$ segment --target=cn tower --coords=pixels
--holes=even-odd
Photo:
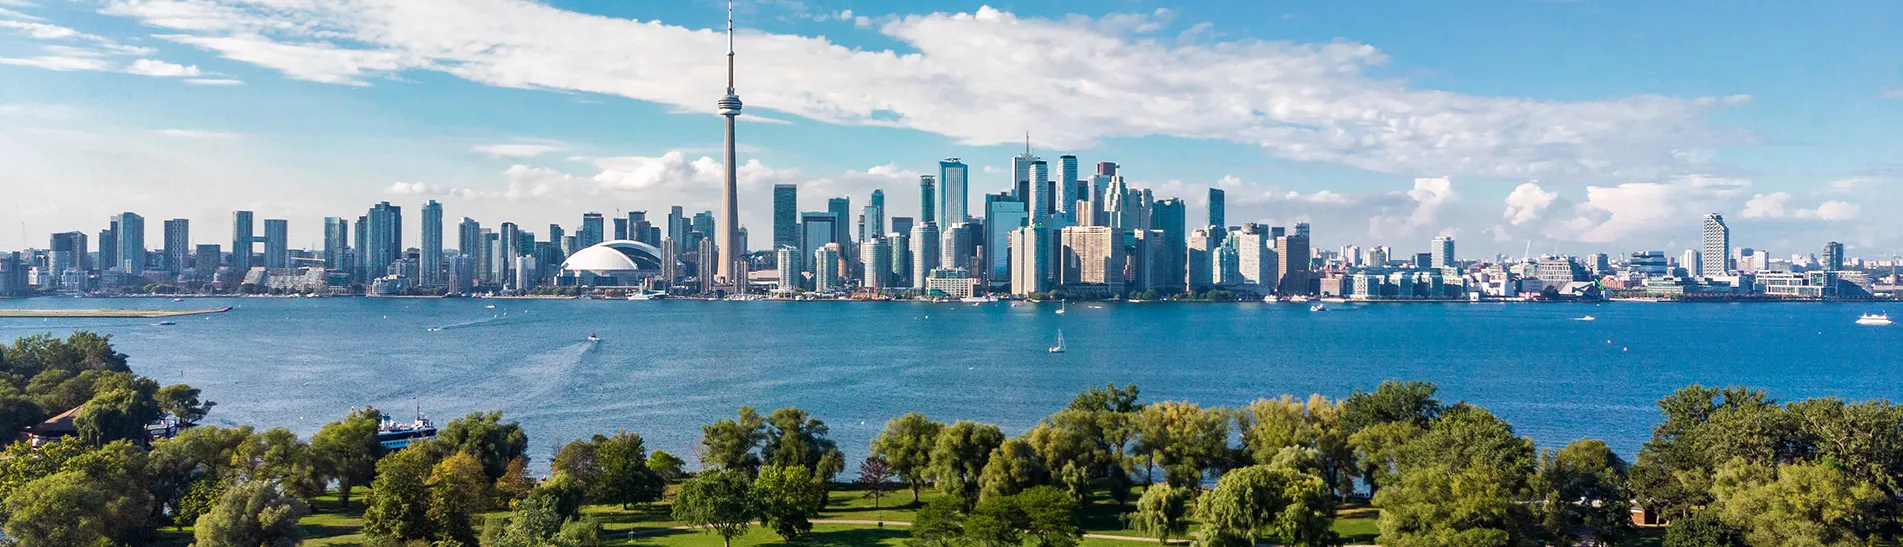
[[[719,262],[715,279],[717,285],[741,287],[743,293],[746,280],[736,279],[737,247],[739,239],[737,194],[737,169],[735,130],[736,117],[741,114],[742,104],[734,89],[734,62],[732,1],[728,6],[727,88],[725,97],[718,102],[719,114],[725,117],[726,133],[724,150],[725,182],[723,192],[723,202],[716,241]]]

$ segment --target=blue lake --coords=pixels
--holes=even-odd
[[[306,435],[357,406],[372,405],[405,417],[416,404],[440,423],[467,412],[495,409],[526,426],[538,470],[557,446],[573,439],[625,428],[692,462],[700,426],[750,404],[763,410],[796,404],[826,420],[850,461],[857,461],[887,419],[914,410],[938,420],[979,419],[1019,433],[1090,385],[1139,384],[1147,401],[1172,399],[1227,406],[1282,394],[1343,396],[1391,378],[1439,383],[1444,398],[1486,406],[1547,449],[1581,437],[1601,438],[1630,458],[1659,419],[1654,401],[1687,383],[1753,385],[1784,401],[1815,396],[1903,399],[1903,327],[1856,327],[1857,315],[1878,310],[1903,317],[1903,304],[1471,304],[1337,305],[1321,314],[1293,304],[1073,304],[1060,316],[1055,305],[554,300],[394,299],[41,299],[0,301],[4,308],[237,308],[229,313],[177,318],[174,326],[158,326],[153,319],[0,319],[0,338],[88,330],[111,334],[136,371],[165,383],[191,383],[219,403],[208,423],[284,425]],[[1058,355],[1046,351],[1061,328],[1070,351]]]

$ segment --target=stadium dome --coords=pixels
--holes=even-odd
[[[562,273],[566,276],[585,278],[619,278],[654,274],[661,270],[661,250],[642,242],[627,240],[616,240],[600,243],[578,251],[568,257],[561,265]]]

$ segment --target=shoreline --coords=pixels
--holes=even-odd
[[[213,314],[231,311],[232,306],[215,309],[185,310],[144,310],[122,309],[0,309],[0,318],[163,318]]]

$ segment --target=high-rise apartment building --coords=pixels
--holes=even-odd
[[[218,270],[223,253],[220,244],[200,244],[195,246],[193,256],[193,269],[195,278],[200,281],[211,281]]]
[[[1224,190],[1217,188],[1210,188],[1208,192],[1208,199],[1206,215],[1206,225],[1216,227],[1212,233],[1221,234],[1229,230],[1226,224],[1226,195]]]
[[[1122,292],[1125,281],[1124,271],[1126,259],[1124,241],[1125,230],[1098,226],[1064,228],[1061,232],[1058,264],[1053,268],[1059,277],[1058,283],[1059,287],[1099,286],[1113,294]]]
[[[1253,223],[1246,223],[1239,229],[1230,233],[1227,239],[1232,238],[1233,242],[1225,241],[1225,246],[1234,248],[1236,255],[1236,266],[1240,276],[1240,283],[1253,286],[1256,291],[1266,294],[1278,287],[1278,278],[1277,257],[1270,249],[1271,234],[1266,228]]]
[[[1456,264],[1455,241],[1451,236],[1438,236],[1433,239],[1430,245],[1431,260],[1430,267],[1435,269],[1451,267]]]
[[[254,216],[253,211],[234,211],[233,218],[232,244],[230,250],[232,257],[230,262],[232,270],[241,275],[252,267],[252,256],[253,244],[257,240],[255,231]],[[363,252],[360,247],[359,254]]]
[[[1038,224],[1049,224],[1049,218],[1053,213],[1056,199],[1053,194],[1055,189],[1050,180],[1048,163],[1041,159],[1035,159],[1030,162],[1029,175],[1030,203],[1032,207],[1032,222]]]
[[[838,283],[842,272],[839,268],[841,245],[829,242],[814,251],[812,269],[813,274],[814,291],[822,293],[829,293],[839,290]]]
[[[1057,206],[1060,211],[1070,214],[1075,222],[1082,224],[1089,219],[1079,217],[1077,203],[1085,199],[1080,186],[1078,158],[1072,154],[1065,154],[1058,157],[1058,179],[1055,183],[1059,186],[1059,190],[1056,194],[1059,202]]]
[[[1299,234],[1276,236],[1274,254],[1277,263],[1276,292],[1285,295],[1304,295],[1309,293],[1310,264],[1312,255],[1308,236]]]
[[[1844,252],[1844,246],[1841,242],[1831,241],[1825,244],[1820,260],[1820,265],[1824,271],[1839,271],[1844,270],[1845,263]]]
[[[939,163],[938,184],[938,200],[941,208],[935,218],[920,218],[921,222],[929,220],[946,226],[967,221],[970,217],[967,203],[969,190],[968,167],[958,158],[947,158]]]
[[[887,240],[882,237],[865,238],[860,244],[860,261],[864,266],[861,270],[860,286],[866,289],[874,291],[883,291],[890,288],[889,284],[891,277],[890,272],[883,265],[889,264],[892,259],[892,250]]]
[[[590,247],[603,242],[607,236],[604,216],[598,212],[587,212],[583,214],[580,230],[576,235],[576,246],[582,248]]]
[[[977,248],[976,227],[970,223],[958,223],[945,228],[941,233],[939,249],[940,253],[939,267],[950,269],[965,269],[970,272],[974,267],[973,261],[976,256]]]
[[[459,224],[458,254],[471,257],[476,257],[480,254],[481,236],[482,231],[480,223],[466,216]]]
[[[783,292],[791,292],[800,287],[802,267],[801,253],[796,246],[781,246],[776,250],[777,278],[779,290]]]
[[[799,246],[801,237],[800,218],[798,200],[798,187],[794,184],[776,184],[773,189],[773,243],[774,247]]]
[[[191,250],[191,245],[188,219],[179,218],[164,221],[163,262],[163,267],[166,272],[175,276],[190,266],[189,261]]]
[[[366,266],[362,277],[366,281],[382,277],[386,274],[390,263],[403,257],[401,207],[394,206],[385,201],[371,208],[366,216],[367,220],[365,240],[366,248],[359,252],[366,256],[361,260]]]
[[[1186,275],[1185,287],[1192,292],[1203,292],[1215,284],[1212,268],[1214,258],[1213,251],[1220,244],[1212,237],[1209,228],[1200,228],[1189,232],[1186,239],[1185,267]]]
[[[936,222],[937,209],[943,207],[935,203],[935,179],[933,175],[920,175],[920,215],[916,221],[921,223]]]
[[[1042,226],[1032,225],[1011,229],[1009,238],[1010,266],[1008,273],[1011,283],[1011,290],[1014,295],[1024,296],[1049,290],[1050,271],[1051,265],[1050,246],[1048,231]]]
[[[444,253],[443,228],[443,212],[441,203],[431,199],[423,206],[421,214],[420,243],[418,266],[420,278],[418,282],[421,286],[434,287],[448,285],[442,261]]]
[[[939,267],[939,262],[941,258],[939,229],[935,223],[919,223],[914,226],[909,236],[911,248],[913,289],[925,289],[926,273]]]
[[[289,268],[288,239],[288,221],[283,219],[266,219],[263,224],[264,232],[264,267],[274,269]]]
[[[1731,254],[1730,236],[1728,227],[1720,213],[1710,213],[1703,218],[1703,243],[1702,254],[1703,262],[1695,273],[1701,277],[1719,277],[1727,275],[1729,269],[1726,263]]]
[[[49,258],[50,266],[56,278],[62,277],[69,271],[82,271],[90,270],[88,235],[83,232],[52,233],[49,248]],[[75,290],[79,287],[67,287]]]
[[[145,242],[143,217],[132,212],[125,212],[114,217],[117,237],[118,265],[123,272],[132,275],[139,275],[143,273],[146,265],[147,248]]]

